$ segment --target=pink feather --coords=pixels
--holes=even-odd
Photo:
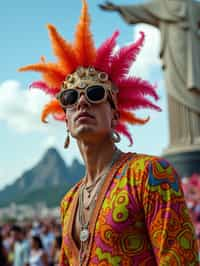
[[[156,91],[156,87],[153,86],[148,82],[139,78],[133,77],[128,77],[130,78],[118,80],[117,84],[116,85],[119,89],[119,91],[118,98],[120,102],[121,97],[122,98],[127,99],[128,102],[129,97],[143,96],[147,95],[153,97],[156,101],[159,99],[158,95]]]
[[[31,83],[29,87],[30,89],[34,88],[43,90],[45,92],[50,95],[54,96],[61,90],[58,88],[52,88],[48,86],[45,82],[41,81],[36,81],[32,83]]]
[[[139,53],[140,49],[143,44],[145,36],[143,32],[140,32],[141,36],[138,41],[133,44],[123,47],[112,57],[110,71],[109,70],[111,78],[116,84],[118,80],[124,77],[127,73],[131,65],[135,60],[138,53]]]
[[[118,124],[115,129],[118,133],[120,133],[124,135],[128,138],[130,142],[129,146],[132,146],[133,144],[133,140],[129,132],[128,131],[127,127],[123,124],[122,123],[118,123]]]
[[[53,114],[54,119],[60,121],[65,121],[66,120],[66,116],[64,112],[61,114]]]
[[[107,72],[107,74],[109,70],[109,66],[112,53],[114,48],[116,44],[116,40],[119,35],[119,31],[115,31],[112,36],[108,39],[98,48],[97,53],[96,62],[95,60],[94,67],[97,69],[101,71]]]
[[[130,97],[129,95],[129,101],[127,101],[127,98],[123,99],[122,97],[120,100],[119,105],[119,109],[131,110],[135,110],[141,108],[146,108],[153,109],[159,111],[161,111],[161,108],[158,106],[154,104],[149,100],[143,97],[137,97],[139,96],[134,97]]]

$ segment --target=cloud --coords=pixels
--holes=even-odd
[[[17,131],[22,133],[26,133],[34,131],[45,131],[45,125],[41,122],[40,117],[43,107],[49,100],[49,96],[46,95],[41,91],[35,89],[31,90],[24,90],[19,82],[14,80],[8,80],[0,84],[0,120],[6,121],[9,126],[13,128]]]
[[[161,73],[161,63],[159,58],[160,40],[160,35],[158,29],[152,26],[150,26],[146,24],[141,24],[136,26],[135,26],[133,31],[134,41],[135,41],[140,37],[139,32],[143,31],[145,34],[145,39],[144,46],[142,47],[140,52],[137,58],[136,62],[133,63],[130,73],[135,76],[139,76],[145,79],[148,79],[153,80],[154,78],[151,74],[156,71]],[[159,75],[155,75],[157,80],[158,76]]]

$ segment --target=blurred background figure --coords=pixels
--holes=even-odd
[[[59,261],[61,246],[62,242],[62,238],[61,235],[57,235],[54,240],[53,243],[52,249],[51,252],[51,261],[50,265],[53,266],[59,266]]]
[[[13,225],[11,229],[11,234],[13,242],[13,256],[14,254],[13,262],[13,266],[28,266],[29,254],[30,250],[29,246],[29,242],[28,242],[25,230],[23,230],[20,226],[16,225]]]
[[[189,208],[192,219],[195,226],[197,238],[200,239],[200,175],[198,174],[194,174],[190,177],[183,177],[182,182],[182,184],[186,200],[188,208]]]
[[[7,255],[8,264],[11,265],[13,264],[14,255],[13,252],[13,241],[11,235],[11,225],[6,223],[2,225],[1,234],[2,242],[3,248],[4,248]]]
[[[44,221],[41,228],[41,240],[45,251],[48,256],[49,260],[50,263],[51,252],[53,245],[54,240],[55,238],[52,228],[51,222]]]
[[[1,234],[1,230],[0,232],[0,266],[9,266],[8,259],[8,255],[6,250],[3,244],[3,239]]]
[[[39,236],[32,236],[31,241],[31,249],[30,253],[29,262],[28,266],[48,266],[48,258],[47,254],[44,249],[43,246],[41,239]]]
[[[34,222],[33,220],[31,231],[31,235],[40,235],[41,233],[41,225],[39,221],[35,220]]]

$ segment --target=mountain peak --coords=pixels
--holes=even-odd
[[[46,151],[44,156],[49,154],[52,155],[56,156],[60,156],[60,155],[56,148],[52,146],[53,147],[51,147]]]
[[[65,162],[55,147],[50,147],[44,154],[40,161],[31,169],[27,171],[11,185],[7,187],[2,191],[0,191],[0,205],[5,205],[11,202],[21,203],[25,202],[30,204],[34,202],[40,201],[45,202],[48,204],[57,204],[61,198],[61,196],[83,176],[85,171],[83,166],[78,160],[74,160],[72,165],[69,167],[66,166]]]

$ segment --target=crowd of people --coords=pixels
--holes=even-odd
[[[59,254],[62,240],[60,224],[54,219],[44,220],[37,220],[32,222],[17,224],[5,224],[1,226],[0,235],[0,266],[59,266]]]

